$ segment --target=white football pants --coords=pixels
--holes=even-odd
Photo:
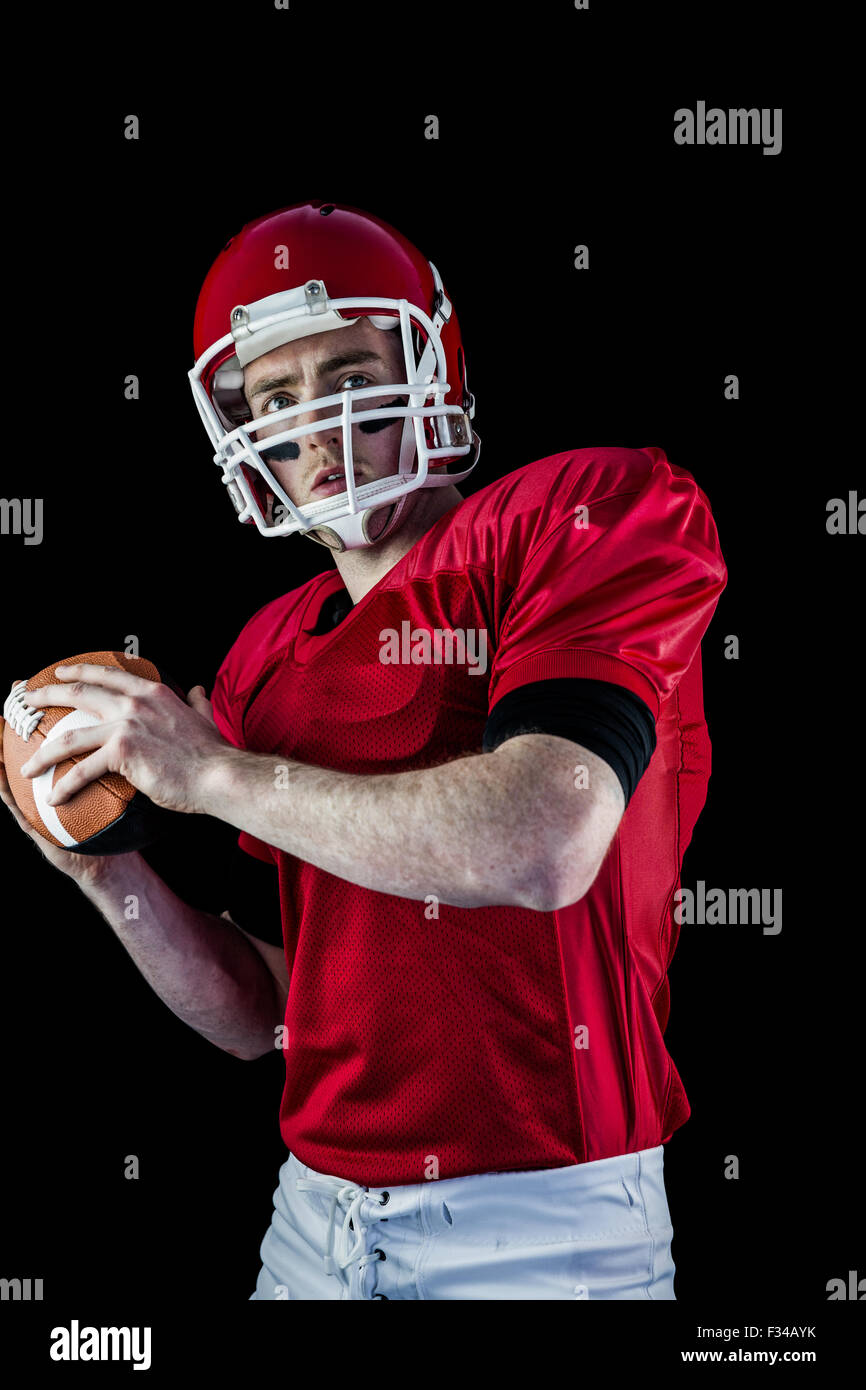
[[[307,1168],[291,1154],[280,1170],[272,1222],[260,1246],[261,1268],[252,1300],[434,1299],[457,1300],[675,1300],[671,1221],[663,1179],[663,1145],[634,1153],[555,1169],[491,1173],[380,1188],[365,1187]]]

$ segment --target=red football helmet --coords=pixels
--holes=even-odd
[[[468,392],[459,324],[436,268],[399,232],[368,213],[332,203],[313,201],[288,207],[251,222],[227,243],[209,271],[198,299],[194,330],[195,365],[189,374],[194,397],[239,518],[269,536],[302,532],[338,551],[370,545],[366,518],[386,506],[392,512],[377,541],[395,528],[409,493],[418,488],[453,485],[467,477],[477,462],[481,444],[471,427],[475,400]],[[405,369],[404,381],[345,390],[254,418],[243,392],[243,367],[287,342],[349,325],[365,314],[376,327],[400,333]],[[346,490],[300,509],[291,501],[266,463],[268,451],[325,427],[341,428]],[[403,421],[397,473],[356,487],[352,460],[352,425],[381,419]],[[305,425],[294,425],[295,416],[331,409],[332,417]],[[397,395],[383,407],[364,409],[365,398]],[[447,472],[448,462],[467,459],[457,472]],[[256,436],[279,421],[280,432]]]

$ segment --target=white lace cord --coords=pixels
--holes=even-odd
[[[324,1266],[326,1274],[337,1276],[356,1260],[361,1270],[380,1259],[378,1253],[367,1253],[364,1249],[365,1241],[360,1219],[360,1208],[368,1190],[353,1184],[340,1184],[336,1187],[327,1179],[296,1179],[296,1190],[301,1191],[325,1191],[331,1196]],[[335,1257],[332,1252],[337,1208],[343,1198],[351,1198],[342,1223],[342,1237],[343,1253]],[[350,1222],[354,1228],[354,1242],[351,1238]]]
[[[26,742],[37,727],[45,711],[43,709],[30,707],[24,699],[27,683],[25,679],[15,685],[4,703],[3,716],[17,734]]]

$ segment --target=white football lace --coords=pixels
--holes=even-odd
[[[325,1175],[296,1179],[297,1191],[325,1191],[330,1197],[330,1204],[325,1253],[323,1259],[325,1273],[346,1282],[341,1272],[357,1261],[363,1289],[365,1276],[363,1272],[367,1266],[377,1262],[384,1256],[378,1251],[366,1252],[365,1229],[362,1210],[365,1199],[376,1200],[365,1187]],[[338,1206],[343,1214],[342,1226],[337,1229],[337,1214]],[[382,1219],[372,1214],[368,1219],[368,1225]],[[385,1205],[380,1197],[377,1204]],[[349,1231],[355,1232],[353,1241]],[[343,1208],[344,1201],[349,1203]]]
[[[24,699],[27,683],[23,680],[13,687],[4,704],[3,714],[4,718],[24,741],[28,741],[32,733],[37,727],[45,711],[29,706]]]

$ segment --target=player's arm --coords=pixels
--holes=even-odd
[[[628,802],[649,762],[656,743],[654,714],[643,699],[627,688],[602,680],[565,677],[519,685],[496,702],[486,724],[481,751],[433,768],[390,775],[352,775],[284,762],[278,778],[272,757],[231,753],[217,764],[210,788],[210,812],[338,876],[381,892],[422,900],[432,895],[444,903],[467,908],[499,904],[551,912],[579,900],[589,889],[610,846]]]
[[[220,915],[226,920],[232,922],[261,957],[274,980],[280,1011],[281,1021],[285,1013],[290,982],[283,948],[264,941],[235,924],[228,909]],[[270,1044],[273,1046],[273,1036]]]
[[[202,797],[208,812],[295,856],[348,881],[378,891],[421,901],[433,894],[440,902],[466,908],[502,903],[549,912],[581,898],[591,885],[621,818],[626,801],[617,776],[601,757],[563,737],[534,733],[511,738],[495,751],[464,757],[430,769],[383,775],[348,774],[232,749],[214,763]],[[576,770],[583,765],[589,774],[584,782]]]
[[[285,1002],[270,962],[261,949],[266,943],[254,942],[231,921],[182,902],[138,853],[121,856],[122,862],[107,860],[99,876],[79,885],[111,927],[148,983],[173,1013],[215,1046],[241,1059],[251,1060],[274,1048],[276,1031],[284,1020]],[[129,901],[135,902],[135,914],[129,918]]]

